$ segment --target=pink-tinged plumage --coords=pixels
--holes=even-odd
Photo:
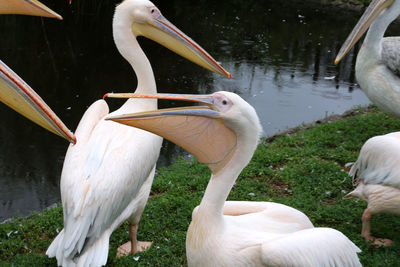
[[[353,178],[353,184],[357,187],[345,197],[357,197],[366,201],[368,205],[363,214],[362,219],[362,230],[361,234],[367,241],[379,246],[382,245],[389,245],[393,242],[388,239],[376,238],[371,235],[371,229],[370,222],[373,215],[380,213],[387,213],[400,215],[400,132],[396,132],[380,136],[376,136],[367,140],[361,149],[358,159],[352,167],[349,173]]]
[[[76,130],[77,144],[69,146],[65,159],[60,183],[64,217],[64,227],[45,253],[51,257],[56,257],[59,265],[68,266],[100,266],[106,264],[109,246],[109,238],[113,231],[126,220],[130,223],[130,241],[118,249],[118,256],[137,252],[141,250],[142,245],[149,246],[149,244],[137,243],[136,236],[137,227],[148,198],[162,141],[161,137],[136,128],[129,127],[105,120],[106,115],[119,115],[130,112],[142,112],[157,109],[157,99],[129,99],[117,110],[109,114],[108,106],[104,100],[98,100],[87,109]],[[157,93],[156,84],[150,63],[136,40],[136,36],[143,35],[156,41],[194,62],[217,73],[228,76],[226,71],[198,45],[164,18],[158,9],[149,0],[126,0],[116,7],[113,23],[113,34],[115,43],[120,53],[131,65],[138,79],[136,93]]]
[[[242,119],[233,118],[226,114],[221,115],[229,122],[236,121],[233,126],[238,137],[238,144],[230,162],[220,171],[212,175],[201,203],[194,211],[192,215],[192,221],[188,230],[186,243],[187,255],[189,266],[361,266],[356,254],[360,251],[350,240],[341,233],[333,229],[325,228],[314,228],[307,216],[295,209],[281,204],[266,202],[237,202],[231,201],[225,202],[227,196],[242,168],[246,166],[253,154],[258,141],[258,134],[261,129],[257,116],[252,107],[238,97],[227,96],[233,102],[231,114],[239,115],[246,114]]]
[[[185,96],[173,95],[170,99],[182,99],[207,103],[208,107],[181,108],[161,110],[137,114],[129,114],[122,116],[109,116],[108,119],[156,133],[184,147],[212,170],[212,175],[200,204],[194,209],[186,240],[186,250],[189,267],[219,266],[361,266],[357,254],[361,250],[339,231],[329,228],[315,228],[306,215],[299,211],[283,204],[268,202],[226,201],[230,191],[243,168],[248,164],[257,146],[261,130],[259,119],[253,107],[237,95],[229,92],[218,92],[208,96]],[[228,139],[225,144],[211,142],[219,136],[230,136],[231,131],[234,137]],[[164,94],[158,98],[167,98]]]

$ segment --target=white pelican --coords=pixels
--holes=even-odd
[[[385,32],[390,23],[396,19],[400,13],[400,0],[373,0],[348,37],[339,52],[335,60],[335,65],[339,62],[361,37],[366,30],[369,29],[363,44],[358,54],[356,62],[356,78],[361,88],[372,102],[382,110],[395,116],[400,117],[400,79],[399,75],[400,67],[400,37],[389,37],[383,38]]]
[[[361,149],[359,157],[351,169],[349,173],[353,178],[353,184],[357,186],[354,190],[344,197],[355,196],[369,203],[362,216],[362,229],[361,234],[366,240],[366,241],[378,246],[385,246],[389,245],[393,242],[388,239],[376,238],[371,235],[370,230],[371,229],[370,222],[373,215],[380,213],[388,213],[400,215],[400,131],[388,134],[374,137],[367,140]]]
[[[90,106],[83,116],[75,133],[77,140],[75,145],[70,145],[66,155],[61,176],[60,186],[64,217],[64,228],[53,241],[46,253],[50,257],[56,257],[59,265],[68,266],[100,266],[106,264],[109,247],[109,238],[113,231],[127,219],[130,224],[130,241],[118,248],[119,255],[134,253],[150,246],[150,242],[137,243],[136,233],[141,215],[146,205],[155,171],[155,166],[163,139],[145,131],[104,120],[109,111],[105,100],[98,100]],[[138,79],[138,83],[135,93],[156,93],[156,84],[150,63],[139,45],[136,37],[142,35],[155,41],[194,62],[217,73],[230,77],[228,73],[204,50],[162,16],[158,8],[148,0],[125,0],[116,7],[113,22],[113,34],[115,43],[120,53],[131,65]],[[129,100],[111,114],[115,115],[131,112],[137,112],[157,109],[157,100]]]
[[[278,203],[266,202],[226,201],[229,193],[242,169],[248,164],[257,146],[261,130],[259,119],[253,107],[237,95],[229,92],[218,92],[211,95],[168,95],[138,96],[187,100],[206,103],[208,107],[203,106],[192,108],[178,108],[107,117],[107,119],[153,132],[181,146],[197,157],[199,161],[206,164],[213,171],[210,180],[200,205],[194,209],[191,223],[187,232],[186,245],[187,258],[189,266],[361,266],[356,253],[361,251],[345,236],[339,231],[329,228],[315,228],[305,214],[295,209]]]

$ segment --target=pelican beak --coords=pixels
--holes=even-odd
[[[46,129],[66,139],[70,142],[76,144],[76,138],[74,135],[64,124],[43,100],[38,94],[5,64],[0,60],[0,100],[8,106],[27,118]]]
[[[198,161],[205,164],[215,173],[222,169],[228,163],[232,156],[237,144],[237,138],[235,132],[226,126],[223,122],[220,113],[213,104],[213,95],[185,95],[169,94],[137,95],[133,94],[128,97],[143,98],[152,98],[178,100],[205,103],[207,106],[200,106],[177,108],[164,109],[147,112],[106,117],[106,120],[111,120],[116,122],[148,131],[158,135],[180,146],[196,157]],[[118,94],[108,94],[107,97],[119,97]]]
[[[0,0],[0,14],[16,14],[27,15],[47,17],[62,20],[61,16],[44,5],[40,2],[36,0]]]
[[[137,36],[143,36],[152,40],[160,44],[187,59],[207,69],[231,79],[231,74],[224,69],[221,65],[200,46],[171,23],[157,10],[158,13],[152,19],[142,23],[135,22],[132,26],[133,33]]]
[[[367,9],[362,16],[342,46],[335,60],[335,64],[338,64],[342,59],[367,30],[372,23],[379,15],[383,10],[387,8],[393,4],[394,0],[373,0],[370,4]]]

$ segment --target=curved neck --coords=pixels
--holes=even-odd
[[[381,49],[381,43],[385,32],[389,25],[398,17],[399,13],[396,2],[394,4],[382,12],[375,20],[370,26],[365,39],[364,44],[366,48],[375,53],[377,53],[376,57],[377,55],[380,59]]]
[[[258,136],[254,138],[242,138],[238,135],[238,143],[233,156],[227,165],[216,174],[212,174],[199,208],[198,212],[199,216],[204,216],[208,218],[212,218],[214,220],[222,222],[223,218],[223,208],[226,200],[236,180],[243,169],[249,163],[256,148],[258,140]]]
[[[132,22],[130,18],[130,14],[125,9],[117,7],[115,13],[113,21],[113,33],[114,41],[118,50],[121,54],[131,65],[137,77],[138,83],[135,93],[152,94],[157,93],[155,80],[151,65],[145,54],[141,48],[137,40],[132,31]]]

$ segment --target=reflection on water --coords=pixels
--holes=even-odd
[[[332,113],[340,113],[354,106],[367,104],[368,100],[355,84],[353,67],[355,58],[354,52],[347,56],[340,66],[333,66],[334,57],[357,18],[357,14],[344,14],[337,18],[335,12],[330,12],[306,5],[301,1],[227,1],[223,4],[215,1],[191,1],[177,0],[165,2],[153,1],[168,19],[200,44],[217,59],[234,77],[229,80],[206,71],[181,58],[149,40],[141,39],[141,43],[152,64],[160,92],[193,93],[208,93],[220,90],[237,92],[254,106],[261,118],[266,136],[281,130],[318,119]],[[111,22],[114,6],[118,1],[75,1],[71,7],[63,3],[44,1],[63,15],[64,21],[16,16],[1,16],[0,21],[0,58],[13,69],[40,94],[71,129],[75,129],[83,113],[89,105],[109,91],[133,91],[136,86],[136,80],[130,66],[118,53],[112,41]],[[0,221],[15,214],[26,215],[32,210],[39,210],[59,200],[59,179],[65,152],[68,144],[63,140],[45,131],[1,105],[0,112],[2,123],[0,127]],[[182,155],[182,150],[165,141],[159,165],[169,165],[178,155]],[[120,101],[108,100],[112,110],[121,105]],[[167,103],[161,102],[160,106],[181,105],[181,103]]]

